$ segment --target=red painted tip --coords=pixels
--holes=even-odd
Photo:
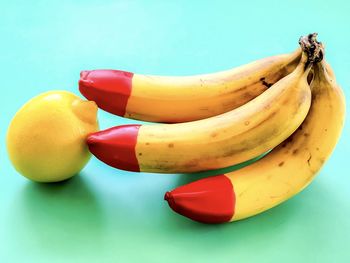
[[[86,70],[85,71],[81,71],[80,73],[80,77],[81,79],[85,79],[89,76],[87,75],[92,71]]]
[[[165,194],[164,198],[172,209],[176,212],[184,216],[196,221],[213,224],[216,223],[222,223],[230,221],[230,220],[234,214],[235,196],[231,181],[225,175],[220,175],[218,176],[210,177],[193,182],[183,186],[181,186]]]
[[[140,172],[139,164],[136,157],[135,148],[137,142],[137,138],[140,125],[121,125],[123,126],[118,126],[91,134],[87,137],[86,141],[89,148],[90,152],[94,155],[100,160],[109,165],[116,168],[129,171]]]
[[[80,76],[79,85],[79,89],[81,93],[89,100],[95,101],[98,107],[113,114],[121,116],[125,115],[126,108],[128,100],[131,94],[133,73],[128,72],[124,71],[114,70],[93,70],[91,71],[81,71]]]
[[[94,88],[93,83],[93,81],[81,79],[79,81],[79,85],[84,92],[85,90],[90,88]]]
[[[171,193],[170,192],[166,192],[165,197],[164,195],[164,200],[168,201],[169,203],[169,199],[171,198]]]
[[[93,147],[92,146],[99,143],[100,142],[101,144],[101,140],[100,140],[98,135],[96,134],[91,134],[87,137],[86,141],[89,147]]]

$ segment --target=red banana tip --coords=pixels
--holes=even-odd
[[[168,201],[171,196],[171,193],[170,192],[166,192],[164,196],[164,200]]]
[[[105,163],[113,167],[124,170],[138,172],[140,171],[139,165],[136,156],[135,147],[136,147],[138,132],[141,125],[122,125],[90,134],[86,140],[90,152],[100,160]]]
[[[88,134],[86,141],[88,145],[89,146],[97,143],[98,141],[98,136],[94,135],[95,134],[90,134],[89,136]]]
[[[131,94],[133,73],[124,71],[114,70],[93,70],[89,71],[85,70],[80,72],[79,89],[82,95],[89,100],[95,101],[100,108],[113,114],[124,116],[126,112],[127,103],[129,98]]]
[[[79,82],[79,89],[81,93],[85,96],[84,93],[88,92],[86,90],[86,89],[91,88],[93,88],[93,81],[82,79],[80,79]]]
[[[88,79],[88,76],[91,71],[81,71],[80,74],[79,86],[79,90],[83,96],[84,94],[84,96],[89,99],[88,93],[88,89],[93,88],[93,81]]]
[[[80,72],[80,78],[83,79],[87,78],[89,74],[91,71],[89,70],[84,70]]]
[[[164,198],[172,209],[176,212],[195,221],[212,224],[217,223],[222,223],[230,221],[234,214],[235,197],[231,181],[224,175],[220,175],[199,180],[183,186],[181,186],[165,194]]]

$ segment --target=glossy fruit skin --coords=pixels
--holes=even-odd
[[[90,133],[98,131],[97,114],[97,107],[95,103],[90,101],[84,101],[72,93],[65,91],[51,91],[38,95],[30,100],[15,114],[8,128],[7,135],[7,148],[9,157],[13,165],[18,172],[29,179],[39,182],[55,182],[67,179],[78,173],[86,164],[90,158],[90,154],[85,143],[86,136]]]
[[[311,97],[311,92],[306,78],[311,67],[305,67],[307,60],[307,55],[303,53],[301,60],[293,72],[276,83],[259,96],[242,106],[226,113],[205,119],[186,123],[142,125],[138,128],[138,132],[134,134],[134,147],[126,147],[123,143],[125,134],[129,132],[129,126],[118,126],[92,134],[95,139],[86,141],[89,145],[94,142],[93,147],[89,147],[90,151],[99,159],[116,168],[131,171],[166,173],[186,173],[217,169],[226,167],[246,161],[258,156],[275,147],[293,133],[305,118],[310,107]],[[121,152],[128,156],[136,156],[138,169],[133,169],[120,157]]]
[[[112,128],[98,132],[99,133],[90,134],[87,139],[87,142],[90,152],[92,152],[102,161],[108,164],[117,168],[125,169],[129,171],[140,172],[139,164],[138,163],[135,152],[135,148],[137,141],[137,137],[139,129],[141,125],[123,125],[115,128]]]
[[[291,53],[264,58],[239,67],[224,71],[208,74],[189,76],[165,76],[145,75],[119,70],[86,70],[81,72],[79,83],[80,92],[89,100],[94,100],[100,108],[114,114],[128,118],[154,122],[175,123],[199,120],[224,113],[236,108],[246,103],[262,93],[279,80],[293,71],[297,66],[301,56],[301,49],[297,50]]]
[[[102,109],[106,111],[120,116],[124,116],[126,112],[127,103],[131,94],[133,73],[124,71],[114,70],[96,70],[94,71],[82,71],[80,75],[79,85],[79,89],[82,94],[89,100],[95,101],[98,106]]]
[[[234,213],[235,201],[235,196],[233,187],[231,182],[225,175],[218,175],[194,182],[177,188],[165,194],[164,198],[172,209],[176,212],[196,221],[210,224],[226,222],[230,221]]]
[[[244,219],[261,213],[287,200],[301,191],[311,183],[332,153],[340,136],[345,121],[345,98],[341,89],[336,83],[333,72],[323,60],[314,67],[314,79],[311,84],[313,98],[310,111],[304,122],[293,135],[261,159],[241,169],[216,177],[202,179],[175,189],[167,193],[170,207],[177,213],[200,222],[211,223],[207,218],[214,218],[227,210],[227,207],[222,206],[223,201],[217,201],[226,198],[235,200],[232,209],[232,213],[229,220],[225,219],[214,223],[222,223]],[[217,181],[226,182],[222,189],[231,187],[232,193],[227,190],[217,193]],[[217,210],[207,209],[204,217],[202,212],[208,202]],[[211,200],[207,198],[208,193],[211,193]],[[223,180],[224,176],[229,182]],[[211,183],[212,187],[208,187]]]

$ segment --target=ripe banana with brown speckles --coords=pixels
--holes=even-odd
[[[147,172],[169,173],[180,172],[194,172],[222,168],[246,161],[260,155],[276,146],[292,134],[302,122],[306,116],[310,106],[311,96],[310,88],[307,79],[312,63],[319,58],[319,50],[314,48],[316,44],[315,39],[306,37],[306,41],[300,41],[303,51],[299,64],[293,72],[280,80],[259,96],[235,110],[226,113],[202,120],[178,124],[134,125],[119,126],[92,134],[86,139],[90,150],[97,158],[114,167],[125,170]]]
[[[117,70],[102,70],[82,71],[79,83],[80,92],[87,98],[96,102],[99,108],[120,116],[147,121],[173,123],[191,121],[202,119],[227,112],[244,104],[259,95],[276,82],[293,71],[300,60],[302,50],[298,49],[293,53],[269,57],[229,70],[210,74],[180,77],[155,76],[138,74]]]
[[[345,118],[345,99],[342,91],[335,81],[332,70],[323,61],[314,66],[314,78],[311,84],[312,94],[312,101],[310,110],[305,120],[295,133],[284,142],[258,161],[239,170],[221,175],[203,179],[180,187],[166,194],[165,198],[173,210],[194,220],[207,223],[221,223],[243,219],[263,212],[283,202],[299,192],[309,185],[331,154],[340,136]]]

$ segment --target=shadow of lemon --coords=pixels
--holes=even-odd
[[[81,175],[77,175],[71,179],[63,182],[46,184],[28,182],[20,193],[16,211],[17,221],[22,229],[18,229],[17,232],[28,235],[21,240],[30,243],[38,243],[45,250],[54,250],[59,247],[62,252],[67,252],[78,247],[85,247],[85,249],[94,248],[96,244],[102,241],[104,234],[104,217],[103,212],[91,186],[85,178]]]

